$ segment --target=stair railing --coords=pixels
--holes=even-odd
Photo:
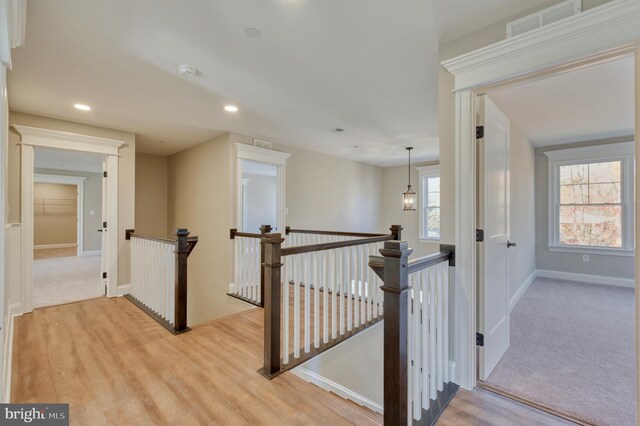
[[[398,425],[410,424],[433,425],[459,387],[451,381],[449,366],[449,268],[455,265],[455,246],[441,245],[439,253],[409,261],[411,252],[406,241],[387,241],[380,252],[382,256],[370,256],[369,265],[376,274],[383,279],[384,307],[384,425]]]
[[[187,325],[187,280],[188,258],[198,241],[198,236],[190,237],[188,229],[177,229],[175,239],[168,239],[159,237],[137,234],[132,230],[126,230],[126,239],[131,241],[130,253],[131,259],[131,291],[125,297],[174,334],[178,334],[191,330]]]
[[[270,379],[310,359],[376,323],[382,319],[383,298],[379,288],[381,282],[367,266],[368,256],[378,253],[383,243],[400,237],[400,226],[393,226],[389,235],[382,234],[332,235],[327,231],[315,231],[316,233],[289,231],[295,233],[313,235],[309,237],[301,236],[297,243],[322,235],[326,240],[317,244],[283,246],[285,240],[279,233],[265,235],[261,242],[265,251],[264,274],[264,366],[259,372]]]

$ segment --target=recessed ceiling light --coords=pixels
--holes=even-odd
[[[255,28],[247,28],[245,31],[248,36],[254,38],[259,38],[261,35],[261,31]]]
[[[337,127],[339,128],[334,128],[332,131],[335,133],[340,133],[344,132],[344,129],[342,128]]]
[[[227,105],[224,107],[225,111],[230,112],[236,112],[238,111],[238,107],[233,105]]]
[[[360,147],[356,145],[354,146],[352,147],[356,149],[357,149]]]
[[[91,109],[91,107],[87,105],[83,104],[76,103],[75,105],[74,103],[74,108],[75,108],[82,111],[90,111]]]

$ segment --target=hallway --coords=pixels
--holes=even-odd
[[[169,424],[297,424],[383,424],[381,416],[305,382],[287,371],[270,382],[256,372],[262,361],[262,310],[256,309],[193,327],[191,332],[173,336],[125,298],[99,299],[41,309],[15,319],[11,402],[70,402],[71,424],[91,425],[110,424],[160,425]],[[480,389],[471,392],[460,390],[440,419],[438,425],[492,425],[511,424],[516,417],[522,425],[563,425],[562,420]]]

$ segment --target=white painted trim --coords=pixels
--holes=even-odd
[[[284,152],[267,149],[241,143],[235,143],[236,155],[237,158],[241,158],[246,160],[275,165],[286,165],[287,160],[291,154]]]
[[[64,184],[75,185],[77,192],[77,206],[76,210],[77,222],[77,255],[82,257],[84,250],[84,183],[87,178],[79,176],[53,175],[36,173],[34,176],[34,183],[45,183]]]
[[[21,136],[21,144],[49,148],[70,150],[96,153],[117,156],[119,148],[123,146],[125,142],[121,140],[110,139],[86,135],[51,130],[18,125],[13,125]]]
[[[510,313],[537,277],[537,270],[533,270],[531,273],[520,286],[517,292],[510,298],[509,305],[509,311]]]
[[[102,254],[102,250],[92,250],[88,251],[84,251],[82,255],[85,256],[93,256],[100,255]]]
[[[625,54],[635,49],[636,63],[636,145],[640,124],[640,92],[637,88],[640,84],[640,53],[632,43],[640,41],[640,3],[636,0],[616,0],[558,22],[445,61],[441,64],[454,76],[455,106],[456,230],[456,253],[453,344],[457,371],[454,381],[466,389],[472,389],[477,383],[475,338],[476,328],[476,264],[475,221],[476,150],[475,129],[476,109],[474,101],[478,89],[499,83],[532,76],[543,71],[550,72],[556,71],[558,66],[573,67],[598,57]],[[636,270],[640,274],[640,256],[636,252]],[[640,306],[640,292],[636,292],[636,312]],[[640,174],[635,174],[639,180],[636,190],[640,187]],[[636,217],[640,220],[640,214],[636,210]],[[635,154],[640,156],[640,148]],[[640,334],[640,321],[637,325]]]
[[[251,232],[255,234],[256,230],[243,230],[243,215],[242,203],[244,202],[243,195],[243,160],[253,161],[273,165],[277,167],[276,173],[277,187],[277,225],[277,232],[284,233],[285,227],[286,205],[286,162],[291,154],[257,147],[241,143],[235,143],[236,173],[236,228],[240,231]]]
[[[77,247],[77,243],[64,243],[60,244],[52,244],[38,245],[34,245],[34,250],[58,249],[63,248],[73,248]]]
[[[632,43],[640,38],[640,3],[636,0],[616,0],[554,23],[447,60],[441,64],[455,77],[455,90],[467,89],[506,80],[582,59]]]
[[[571,246],[553,245],[549,245],[548,250],[552,252],[562,252],[584,254],[588,254],[612,256],[632,257],[635,255],[635,251],[632,249],[606,248],[586,246]],[[630,238],[633,238],[633,233],[631,233]]]
[[[543,152],[548,158],[548,245],[549,251],[584,253],[619,256],[634,256],[634,222],[633,218],[634,210],[633,190],[634,164],[634,147],[633,142],[620,143],[567,149],[563,150]],[[621,223],[622,227],[622,248],[617,248],[560,245],[560,166],[583,164],[607,161],[620,161],[622,165],[621,205],[622,213]]]
[[[26,0],[0,0],[0,59],[2,63],[7,69],[11,69],[11,49],[24,45],[26,22]]]
[[[456,133],[455,141],[456,199],[455,222],[456,259],[454,293],[453,346],[454,361],[457,367],[453,381],[469,391],[475,387],[477,374],[475,335],[476,331],[477,271],[476,267],[477,249],[475,238],[476,174],[476,137],[475,92],[467,89],[455,93],[456,113],[455,117]]]
[[[633,155],[634,153],[634,141],[627,142],[590,146],[558,150],[544,151],[543,154],[552,162],[590,160],[596,161],[606,157]]]
[[[15,317],[22,314],[22,306],[18,303],[14,304],[8,305],[7,311],[7,315],[5,319],[5,329],[3,335],[2,374],[2,403],[9,403],[10,401],[11,390],[12,368],[13,340]]]
[[[595,284],[607,285],[630,288],[635,288],[635,280],[633,279],[617,278],[605,276],[586,274],[573,273],[560,271],[544,270],[537,270],[537,276],[543,278],[548,278]]]
[[[299,366],[290,371],[295,375],[306,381],[315,385],[327,391],[334,393],[343,398],[348,399],[357,404],[379,413],[383,413],[383,407],[371,400],[363,396],[358,394],[347,388],[324,377],[316,373],[301,366]]]
[[[117,296],[123,296],[127,294],[130,294],[131,290],[131,284],[124,284],[122,285],[118,285],[117,290]]]
[[[22,134],[21,153],[22,166],[21,171],[21,244],[22,254],[21,301],[25,313],[33,311],[33,238],[34,216],[33,202],[34,180],[34,147],[45,147],[90,152],[106,155],[107,187],[106,220],[108,224],[108,228],[104,230],[102,238],[106,240],[107,250],[102,253],[105,258],[107,277],[107,297],[117,297],[118,269],[118,183],[119,176],[118,167],[118,149],[125,142],[82,135],[21,126],[13,126]]]

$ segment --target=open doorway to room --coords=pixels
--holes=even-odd
[[[478,168],[478,199],[477,222],[480,229],[478,251],[478,375],[479,385],[582,424],[636,425],[635,340],[635,240],[634,236],[635,116],[635,63],[633,55],[595,63],[555,75],[492,88],[478,98],[479,123]]]
[[[102,273],[103,171],[104,156],[92,153],[36,148],[34,152],[33,219],[34,250],[33,255],[33,307],[37,308],[100,297],[106,293]]]
[[[243,165],[242,186],[242,231],[254,233],[260,232],[260,225],[271,225],[277,233],[278,221],[277,213],[278,201],[277,166],[248,160],[242,160]]]

